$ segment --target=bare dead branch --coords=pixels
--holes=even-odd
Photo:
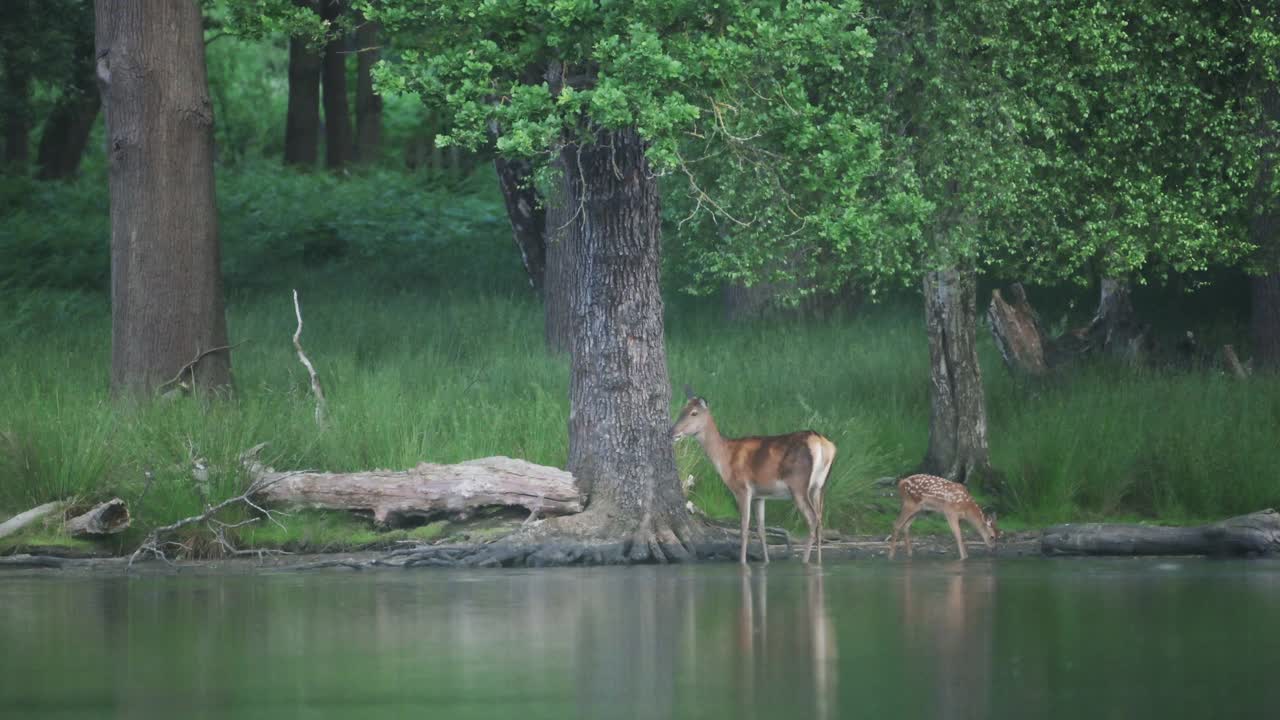
[[[300,340],[303,324],[297,290],[293,289],[293,297],[297,322],[297,328],[293,336],[293,342],[300,360],[309,373],[312,390],[316,398],[315,418],[318,427],[324,428],[327,415],[327,405],[319,379],[315,369],[303,350]]]

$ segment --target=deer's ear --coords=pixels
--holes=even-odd
[[[703,398],[699,397],[700,398],[697,398],[699,404],[704,408],[709,408],[709,405],[707,401]]]
[[[686,397],[686,399],[694,399],[694,394],[689,384],[685,383],[683,387]]]

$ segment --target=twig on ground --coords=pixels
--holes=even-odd
[[[178,546],[190,554],[191,548],[187,545],[173,541],[160,542],[161,537],[187,526],[201,523],[205,523],[213,528],[208,522],[223,509],[239,503],[246,505],[260,512],[269,519],[280,524],[275,518],[272,511],[265,510],[253,502],[251,498],[276,483],[304,471],[297,471],[269,480],[255,479],[244,493],[222,501],[216,505],[210,506],[200,515],[191,516],[152,530],[144,541],[130,557],[128,567],[141,555],[146,553],[172,564],[162,549],[168,546]],[[221,523],[222,527],[215,530],[215,538],[222,542],[224,547],[230,547],[225,541],[225,530],[231,527],[237,527],[246,523],[232,524]],[[237,554],[252,554],[260,551],[236,551]]]
[[[217,352],[232,350],[244,344],[247,340],[235,344],[218,346],[204,351],[198,352],[194,358],[180,368],[173,378],[158,386],[155,391],[157,395],[163,395],[168,387],[175,384],[182,385],[181,381],[184,375],[189,372],[194,373],[194,366],[200,362],[204,357]]]

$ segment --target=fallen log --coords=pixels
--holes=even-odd
[[[113,534],[121,532],[129,527],[131,522],[130,514],[124,501],[118,497],[96,506],[84,513],[66,521],[65,526],[67,533],[73,537],[97,536]]]
[[[0,538],[13,534],[30,524],[61,509],[64,503],[60,501],[53,501],[28,510],[13,517],[0,524]]]
[[[1091,523],[1058,525],[1044,530],[1041,541],[1042,553],[1050,555],[1236,555],[1267,554],[1280,552],[1280,513],[1268,509],[1207,525],[1190,527],[1172,527]]]
[[[405,471],[378,470],[346,473],[297,472],[284,473],[254,465],[250,468],[257,482],[265,487],[255,497],[265,503],[300,508],[345,510],[371,513],[377,523],[396,525],[411,518],[423,519],[444,515],[469,515],[482,507],[520,507],[544,517],[582,512],[586,502],[573,476],[566,471],[521,460],[498,456],[478,459],[450,465],[424,463]]]

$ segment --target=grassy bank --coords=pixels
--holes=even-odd
[[[219,173],[219,206],[230,327],[237,391],[232,400],[206,404],[188,399],[133,408],[114,405],[107,398],[110,334],[105,185],[101,167],[91,165],[77,183],[52,185],[11,178],[0,185],[0,373],[0,517],[52,499],[124,497],[135,514],[135,530],[117,541],[120,548],[134,546],[142,533],[243,489],[235,458],[254,443],[270,442],[266,460],[277,467],[352,470],[504,454],[562,467],[567,451],[567,364],[543,351],[541,310],[527,291],[492,176],[458,180],[377,170],[341,179],[262,165]],[[1280,504],[1280,379],[1260,376],[1241,383],[1209,371],[1169,372],[1087,367],[1045,384],[1023,385],[1007,376],[984,329],[979,344],[987,387],[993,461],[1007,475],[1006,526],[1101,518],[1134,518],[1177,522],[1214,518]],[[927,356],[921,312],[912,298],[818,319],[724,323],[715,300],[668,296],[669,366],[674,387],[689,383],[710,400],[722,430],[731,435],[774,433],[809,427],[829,435],[841,449],[828,494],[828,526],[856,532],[886,532],[897,502],[872,483],[913,469],[927,442]],[[280,528],[247,529],[243,539],[271,544],[335,547],[409,536],[376,535],[362,520],[302,514]],[[689,440],[676,449],[682,475],[695,475],[694,499],[714,517],[733,518],[737,510],[697,445]],[[317,431],[306,373],[293,355],[291,287],[300,287],[306,323],[305,345],[325,381],[333,422]],[[1230,342],[1238,327],[1200,322],[1201,336]],[[192,480],[191,463],[199,457],[213,470],[205,483]],[[774,505],[769,519],[798,525],[795,511]],[[52,540],[41,528],[23,541]]]
[[[341,470],[407,466],[501,454],[562,466],[567,453],[567,364],[542,350],[540,309],[528,297],[492,294],[384,292],[333,284],[302,289],[307,348],[325,381],[333,422],[323,431],[316,430],[306,376],[289,343],[294,324],[287,290],[233,296],[228,309],[232,341],[246,343],[235,353],[236,398],[207,405],[187,399],[134,408],[108,402],[109,316],[100,296],[57,293],[8,295],[0,372],[0,509],[14,512],[51,499],[124,497],[133,508],[139,530],[199,511],[204,502],[235,494],[245,481],[234,469],[237,455],[255,443],[269,441],[268,462],[278,467]],[[1280,383],[1262,376],[1243,383],[1208,373],[1129,372],[1095,367],[1037,388],[1010,381],[985,338],[982,358],[988,383],[993,458],[1010,480],[1008,508],[1016,525],[1106,517],[1134,517],[1176,521],[1218,517],[1280,503],[1279,463]],[[728,326],[711,310],[687,307],[670,312],[669,359],[673,384],[688,382],[709,399],[726,434],[772,433],[810,426],[830,436],[841,449],[828,500],[829,526],[851,531],[884,531],[891,519],[874,479],[909,471],[927,443],[926,350],[916,309],[874,306],[848,318]],[[283,544],[305,540],[319,546],[376,540],[361,523],[309,516],[289,520],[290,530],[260,529],[262,543]],[[734,517],[733,502],[696,444],[687,441],[676,451],[682,473],[697,478],[693,497],[715,517]],[[214,470],[204,485],[191,479],[192,458],[201,458]],[[48,312],[32,316],[14,308],[17,297]]]

